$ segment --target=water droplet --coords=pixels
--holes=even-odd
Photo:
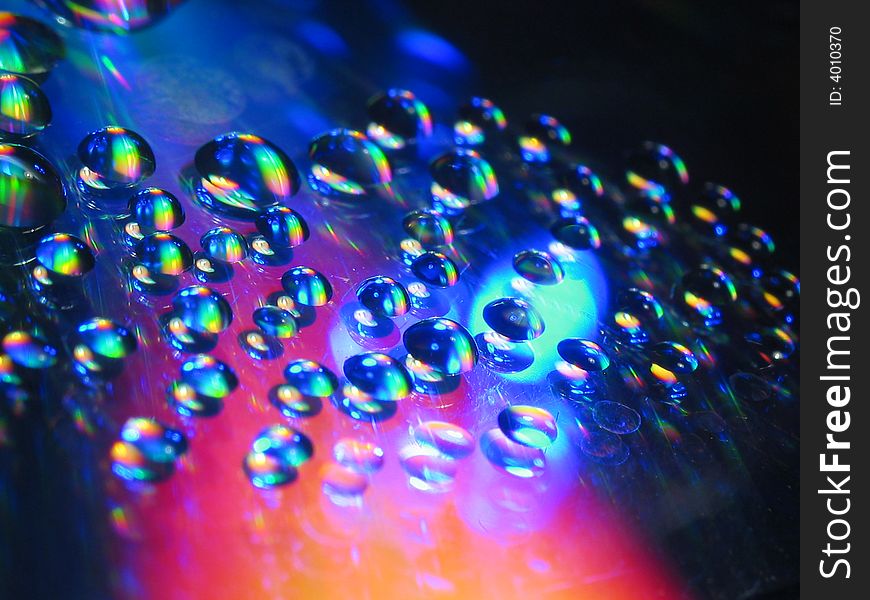
[[[140,417],[132,417],[125,422],[120,433],[120,439],[124,442],[131,444],[136,447],[147,460],[158,463],[170,463],[176,460],[187,451],[188,443],[182,432],[168,427],[155,419]]]
[[[604,349],[598,344],[592,341],[575,338],[568,338],[558,343],[557,350],[560,356],[566,361],[572,365],[588,372],[598,372],[606,370],[610,364],[610,358]]]
[[[255,324],[268,335],[281,339],[286,339],[291,338],[296,335],[298,328],[295,317],[289,312],[276,306],[264,306],[254,310],[252,318]]]
[[[624,463],[627,459],[630,452],[629,448],[622,440],[619,435],[609,432],[601,430],[592,430],[590,431],[583,431],[583,436],[580,443],[580,447],[583,453],[598,463],[610,466],[615,466]]]
[[[412,273],[422,281],[432,286],[444,288],[453,286],[458,282],[459,274],[457,266],[450,258],[439,252],[431,251],[427,251],[415,258],[411,266]]]
[[[452,487],[456,477],[457,469],[456,461],[442,454],[433,447],[410,444],[399,452],[400,463],[409,477],[409,484],[415,489],[430,493],[441,493],[449,491]]]
[[[598,206],[604,196],[604,190],[601,180],[592,170],[583,165],[578,165],[561,173],[559,178],[563,188],[556,189],[552,194],[553,198],[566,214],[579,213],[585,205],[591,207]]]
[[[603,429],[612,433],[619,434],[629,434],[639,429],[641,422],[641,418],[637,411],[621,403],[609,401],[600,401],[595,404],[593,408],[593,414],[595,422]]]
[[[477,349],[473,339],[467,330],[456,322],[445,318],[435,317],[420,321],[411,326],[404,332],[403,341],[405,348],[413,358],[441,374],[456,375],[470,371],[477,363]]]
[[[696,370],[699,363],[693,352],[686,347],[676,342],[661,342],[650,349],[651,366],[650,371],[657,379],[668,385],[676,384],[679,379],[678,375],[688,375]]]
[[[37,84],[24,76],[6,73],[0,75],[0,133],[0,138],[14,140],[26,138],[40,132],[48,126],[52,118],[52,112],[48,99]]]
[[[499,427],[504,434],[513,441],[528,447],[542,449],[549,447],[557,438],[558,432],[555,419],[549,411],[538,407],[523,405],[514,405],[503,409],[498,416]]]
[[[189,328],[198,332],[215,334],[224,331],[231,323],[233,319],[232,309],[225,299],[218,293],[204,286],[190,286],[179,291],[173,300],[173,306],[176,316]]]
[[[214,283],[224,283],[231,280],[235,272],[232,264],[207,256],[205,252],[201,252],[194,253],[193,260],[193,272],[195,279],[201,283],[207,284]]]
[[[551,232],[556,239],[563,244],[571,248],[578,250],[595,250],[601,247],[601,241],[599,232],[589,220],[581,216],[573,216],[559,219],[551,226]]]
[[[442,206],[451,211],[463,210],[471,206],[494,198],[500,192],[492,166],[474,150],[466,149],[455,149],[436,157],[430,165],[430,173],[432,177],[431,192],[436,206]]]
[[[164,480],[174,472],[174,462],[158,462],[149,460],[145,454],[136,445],[118,439],[113,444],[110,450],[111,469],[116,476],[126,481],[135,482],[156,482]]]
[[[65,20],[83,28],[120,33],[135,31],[151,25],[162,19],[179,4],[181,0],[150,0],[146,2],[138,1],[134,3],[116,0],[43,0],[43,4]]]
[[[467,457],[474,451],[475,445],[474,439],[468,431],[457,425],[442,421],[425,421],[413,429],[413,437],[419,444],[433,448],[441,454],[452,459],[461,459]]]
[[[81,323],[77,329],[74,340],[72,353],[76,368],[82,373],[109,376],[113,376],[123,368],[123,359],[133,353],[137,347],[136,337],[126,328],[107,318],[96,317]]]
[[[796,348],[795,341],[789,332],[781,328],[766,328],[760,331],[748,333],[745,336],[746,341],[764,358],[770,363],[787,359],[793,354]]]
[[[294,164],[282,150],[270,142],[253,134],[233,132],[218,136],[201,147],[195,154],[195,166],[201,178],[196,197],[206,208],[241,218],[253,218],[261,211],[286,201],[297,192],[300,184],[299,174]]]
[[[653,326],[659,323],[664,315],[664,311],[660,303],[651,293],[635,288],[628,288],[619,294],[617,302],[618,306],[625,312],[637,319],[642,323]]]
[[[501,373],[511,373],[523,371],[534,363],[535,355],[531,344],[525,341],[512,341],[493,331],[476,334],[475,339],[481,361],[492,370]]]
[[[333,446],[333,457],[340,465],[361,473],[373,473],[381,469],[384,463],[384,450],[375,443],[354,438],[342,438]]]
[[[70,277],[80,277],[91,271],[95,265],[95,259],[89,247],[81,239],[66,233],[54,233],[41,239],[36,248],[36,257],[39,263],[48,270],[55,274]]]
[[[241,262],[247,255],[247,243],[241,234],[225,226],[220,226],[210,230],[203,235],[200,240],[200,244],[207,256],[214,260],[232,264]]]
[[[93,190],[103,190],[129,188],[139,184],[154,173],[156,166],[156,160],[148,142],[137,133],[125,128],[114,126],[108,126],[88,134],[78,146],[78,157],[83,166],[79,173],[80,181]]]
[[[256,487],[262,489],[269,489],[290,483],[298,477],[298,472],[296,468],[289,464],[276,454],[259,452],[252,450],[246,456],[243,463],[243,469],[252,484]]]
[[[344,373],[350,383],[365,394],[376,400],[385,401],[397,401],[405,398],[410,394],[412,383],[410,376],[399,361],[385,354],[374,352],[370,352],[352,356],[346,360],[343,367]]]
[[[667,202],[689,182],[689,176],[682,159],[666,146],[650,142],[644,142],[640,148],[628,157],[626,171],[626,180],[633,187],[648,197]]]
[[[533,115],[526,124],[524,132],[518,139],[518,143],[521,155],[524,161],[532,163],[546,163],[550,161],[553,152],[567,147],[571,142],[570,132],[554,117],[547,115]]]
[[[734,373],[729,379],[729,383],[735,395],[742,400],[757,403],[762,402],[770,398],[773,394],[773,390],[770,384],[764,379],[756,375],[749,373]]]
[[[483,309],[483,317],[485,322],[497,333],[512,341],[532,340],[537,338],[545,331],[545,325],[540,313],[526,301],[516,298],[501,298],[488,303]]]
[[[676,300],[683,306],[690,317],[696,319],[709,328],[722,322],[722,310],[737,300],[737,291],[730,277],[719,268],[705,264],[698,268],[685,273],[675,290]]]
[[[452,225],[444,216],[432,210],[423,209],[410,212],[403,218],[403,227],[406,232],[423,246],[428,248],[452,244],[454,237]]]
[[[383,276],[376,276],[364,280],[357,289],[357,298],[362,305],[377,315],[391,318],[406,314],[409,310],[410,298],[406,290],[400,283],[389,277]]]
[[[523,250],[513,256],[513,267],[517,273],[527,280],[540,285],[554,285],[560,283],[564,278],[564,269],[558,261],[546,252],[535,250]]]
[[[257,217],[255,222],[257,229],[270,246],[277,248],[294,248],[299,246],[308,239],[310,234],[307,224],[301,215],[289,208],[282,206],[276,206],[269,209]]]
[[[385,400],[378,400],[367,394],[357,387],[351,384],[346,384],[338,397],[333,397],[333,403],[338,410],[355,420],[373,423],[388,419],[396,413],[398,405],[397,401]]]
[[[351,197],[362,196],[372,189],[389,184],[392,180],[391,168],[381,149],[360,132],[346,129],[336,129],[320,135],[313,139],[309,147],[309,157],[312,163],[310,175],[308,179],[312,189],[326,196]]]
[[[0,12],[0,70],[29,77],[38,83],[44,81],[48,74],[63,57],[65,52],[62,40],[51,28],[39,21],[9,12]]]
[[[197,393],[193,386],[183,381],[173,381],[167,391],[167,402],[177,413],[185,417],[208,417],[216,415],[223,409],[222,399],[212,397]]]
[[[309,267],[303,266],[298,266],[290,269],[282,276],[282,285],[287,294],[297,303],[308,306],[323,306],[331,300],[333,293],[332,287],[324,275]]]
[[[310,439],[302,432],[286,425],[279,424],[270,426],[262,430],[254,440],[251,447],[252,451],[278,457],[286,464],[294,467],[298,467],[310,459],[314,453],[314,446]]]
[[[66,201],[62,181],[53,166],[42,156],[29,148],[7,144],[0,144],[0,189],[14,191],[3,194],[3,209],[0,213],[0,239],[5,238],[8,233],[23,234],[37,231],[51,224],[66,209]]]
[[[303,418],[315,416],[322,410],[322,399],[316,396],[305,395],[297,388],[289,384],[280,384],[270,389],[269,394],[270,403],[277,408],[285,417],[292,418]]]
[[[741,224],[729,232],[728,256],[734,264],[747,268],[752,267],[754,263],[763,263],[771,258],[775,251],[775,243],[769,234],[760,228],[745,224]]]
[[[304,395],[325,398],[333,394],[338,387],[338,380],[335,374],[324,366],[312,360],[298,359],[289,363],[284,371],[284,377],[290,385],[296,388]]]
[[[185,360],[180,369],[182,381],[191,386],[196,393],[211,398],[223,399],[235,390],[238,385],[238,380],[232,369],[226,364],[209,355],[201,354]]]
[[[180,202],[174,195],[164,190],[154,187],[148,187],[136,193],[130,200],[130,212],[134,221],[138,226],[142,234],[170,231],[182,225],[185,220],[185,215]]]
[[[428,108],[409,90],[391,89],[386,92],[381,92],[369,100],[367,110],[370,120],[367,130],[368,137],[384,148],[390,150],[398,150],[417,142],[419,138],[429,137],[432,133],[432,121]]]
[[[511,475],[522,478],[532,478],[542,475],[546,466],[545,453],[540,449],[517,443],[508,438],[500,429],[496,428],[490,430],[481,436],[480,443],[481,450],[492,465]]]
[[[705,183],[703,191],[690,203],[689,214],[695,229],[707,235],[722,236],[727,232],[727,225],[733,222],[741,208],[741,201],[732,191],[723,186],[709,183]]]
[[[145,236],[135,247],[136,262],[146,267],[151,274],[172,275],[178,276],[193,267],[193,254],[185,242],[172,234],[163,232],[158,232]]]
[[[321,468],[322,490],[325,495],[338,505],[344,505],[358,501],[368,487],[368,478],[363,474],[335,463],[328,463]]]
[[[17,330],[7,333],[2,340],[2,349],[16,365],[31,369],[43,369],[53,366],[57,360],[58,349],[41,335],[35,332]]]
[[[454,125],[454,135],[456,144],[473,146],[485,143],[487,139],[505,130],[508,124],[503,111],[490,100],[479,97],[473,97],[467,102],[461,105],[458,110],[458,118]]]

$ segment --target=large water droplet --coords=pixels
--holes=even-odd
[[[444,318],[436,317],[423,320],[411,326],[404,332],[403,341],[405,348],[414,359],[440,373],[447,375],[457,375],[472,370],[477,361],[477,349],[473,339],[466,329],[454,321]]]
[[[506,408],[499,413],[498,420],[499,428],[508,437],[515,442],[534,448],[544,449],[548,447],[556,440],[558,433],[555,419],[549,411],[538,407],[523,405],[515,405]]]
[[[534,363],[535,355],[531,344],[525,341],[512,341],[493,331],[477,334],[474,339],[478,349],[480,360],[493,371],[504,373],[511,373],[523,371]]]
[[[228,227],[220,226],[210,230],[203,235],[200,240],[200,244],[206,255],[213,260],[231,264],[238,263],[246,258],[248,249],[246,241],[242,235]]]
[[[433,160],[429,167],[432,178],[431,191],[434,203],[453,211],[461,210],[493,198],[499,193],[499,187],[491,165],[475,151],[468,149],[457,149],[441,155]]]
[[[297,303],[307,306],[323,306],[331,300],[333,293],[332,287],[326,277],[319,272],[309,267],[303,266],[299,266],[289,269],[282,277],[282,285],[287,294]]]
[[[153,24],[163,18],[184,0],[136,0],[132,2],[124,0],[40,0],[43,4],[65,20],[83,28],[113,32],[120,34],[135,31]]]
[[[367,110],[370,120],[367,130],[368,137],[387,150],[398,150],[432,134],[432,121],[428,108],[409,90],[391,89],[386,92],[379,93],[369,100]]]
[[[253,218],[261,211],[286,201],[297,192],[300,184],[299,174],[294,164],[282,150],[270,142],[253,134],[232,132],[214,138],[199,149],[195,156],[195,166],[201,178],[197,198],[207,208],[241,218]]]
[[[107,318],[97,317],[81,323],[77,329],[73,345],[73,359],[76,367],[81,373],[99,375],[106,377],[113,376],[123,368],[123,359],[135,352],[137,345],[136,337],[126,328]]]
[[[517,298],[502,298],[488,303],[483,309],[483,317],[485,322],[497,333],[512,341],[521,341],[537,339],[544,331],[545,327],[543,319],[538,311],[527,302]]]
[[[0,240],[10,234],[22,234],[36,231],[52,223],[66,209],[66,201],[62,181],[52,165],[41,155],[28,148],[16,145],[0,144],[0,189],[5,190],[0,197]]]
[[[0,12],[0,70],[12,73],[24,75],[38,82],[43,82],[49,73],[65,54],[63,43],[60,37],[48,26],[31,18],[7,12]]]
[[[78,157],[83,166],[79,173],[80,182],[95,190],[130,188],[142,182],[154,173],[156,166],[156,159],[148,142],[137,133],[119,126],[108,126],[88,134],[78,146]]]
[[[326,196],[345,196],[349,197],[362,196],[370,190],[391,183],[392,175],[389,163],[380,148],[360,132],[344,129],[336,129],[320,135],[313,139],[309,148],[309,157],[312,163],[309,183],[314,190]]]
[[[374,352],[369,352],[350,357],[345,362],[343,367],[344,373],[350,383],[362,392],[376,400],[385,401],[395,401],[404,399],[411,393],[412,381],[410,376],[400,362],[385,354]]]
[[[37,84],[24,76],[13,74],[0,74],[0,139],[16,140],[26,138],[42,131],[51,122],[52,114],[48,99]]]

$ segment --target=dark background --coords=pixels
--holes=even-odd
[[[750,2],[741,0],[722,2],[631,0],[614,1],[476,2],[469,0],[409,1],[409,5],[423,24],[453,42],[479,70],[480,94],[492,97],[515,122],[533,112],[551,113],[569,127],[575,143],[604,166],[620,165],[625,151],[648,139],[670,145],[685,161],[694,182],[711,180],[731,188],[743,201],[744,220],[771,232],[778,247],[779,261],[788,268],[798,269],[798,13],[797,1]]]

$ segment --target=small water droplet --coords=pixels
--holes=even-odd
[[[231,264],[239,263],[246,258],[248,250],[246,241],[242,235],[228,227],[220,226],[210,230],[203,235],[200,240],[200,244],[203,249],[206,256],[213,260]]]
[[[599,232],[589,220],[581,216],[562,217],[551,226],[551,232],[556,239],[563,244],[571,248],[578,250],[596,250],[601,247],[601,241]]]
[[[170,275],[177,276],[191,269],[193,265],[193,253],[184,241],[172,234],[164,232],[158,232],[144,236],[137,244],[134,251],[138,264],[145,266],[150,274]]]
[[[454,237],[452,225],[444,216],[433,210],[424,209],[410,212],[403,218],[403,227],[406,232],[423,246],[428,248],[452,244]]]
[[[232,309],[225,299],[218,293],[204,286],[190,286],[178,292],[173,300],[173,307],[175,314],[185,326],[197,332],[217,334],[228,328],[233,319]]]
[[[52,112],[48,99],[37,84],[32,80],[20,75],[7,73],[0,75],[0,127],[0,139],[16,140],[30,137],[40,132],[48,126],[52,118]]]
[[[287,294],[296,302],[303,305],[316,307],[325,305],[332,299],[333,289],[326,277],[319,272],[309,267],[303,266],[298,266],[290,269],[282,276],[282,285]]]
[[[130,212],[134,221],[142,234],[170,231],[182,225],[185,220],[184,210],[180,202],[173,194],[156,187],[148,187],[136,193],[130,200]]]
[[[458,110],[458,118],[454,125],[454,137],[457,145],[475,146],[486,142],[506,129],[507,121],[501,109],[488,99],[480,97],[472,97],[469,101],[461,105]]]
[[[506,436],[498,427],[490,430],[481,436],[480,443],[481,450],[492,465],[511,475],[522,478],[533,478],[542,475],[546,467],[545,453],[540,449],[517,443]]]
[[[488,303],[483,309],[483,319],[495,332],[512,341],[524,341],[536,339],[545,331],[545,324],[539,312],[526,301],[516,298],[501,298]]]
[[[308,239],[310,234],[307,224],[301,215],[289,208],[282,206],[277,206],[269,209],[258,216],[255,222],[257,229],[272,248],[294,248],[299,246]]]
[[[521,251],[513,256],[513,267],[517,273],[527,280],[540,285],[554,285],[560,283],[564,278],[564,269],[558,261],[546,252],[531,249]]]
[[[631,153],[627,159],[626,174],[626,180],[632,187],[649,197],[665,202],[669,202],[674,194],[680,192],[689,182],[689,176],[682,159],[666,146],[652,142],[644,142],[639,149]]]
[[[386,276],[375,276],[364,280],[358,287],[356,292],[357,298],[362,305],[377,315],[390,318],[403,315],[408,312],[410,304],[410,297],[404,287],[398,281]]]
[[[519,148],[523,160],[532,163],[546,163],[551,160],[553,152],[564,149],[571,144],[571,133],[554,117],[547,115],[533,115],[525,126],[524,132],[518,139]]]
[[[362,196],[378,187],[385,186],[392,181],[392,173],[389,163],[380,148],[360,132],[346,129],[336,129],[320,135],[313,139],[309,147],[309,157],[312,164],[308,180],[312,189],[326,196],[353,198]]]
[[[451,287],[457,283],[459,278],[458,268],[452,259],[439,252],[432,251],[428,251],[421,254],[414,259],[411,268],[413,274],[423,282],[433,286],[442,288]]]
[[[419,444],[433,448],[443,455],[452,459],[461,459],[467,457],[474,451],[475,443],[474,439],[468,431],[457,425],[442,421],[425,421],[413,429],[413,437]]]
[[[376,400],[385,401],[395,401],[404,399],[410,394],[412,383],[411,377],[399,361],[385,354],[374,352],[370,352],[352,356],[346,360],[343,367],[344,373],[350,383],[365,394]]]
[[[298,359],[289,363],[284,371],[284,376],[288,383],[299,390],[302,394],[321,398],[325,398],[333,394],[338,387],[338,379],[334,373],[326,367],[312,360]]]

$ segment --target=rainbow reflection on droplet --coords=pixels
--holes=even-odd
[[[433,251],[428,251],[421,254],[414,259],[411,265],[411,269],[414,275],[422,281],[430,285],[441,288],[452,287],[458,282],[459,276],[458,268],[452,259],[442,253]]]
[[[55,274],[72,277],[78,277],[86,274],[94,268],[95,260],[92,251],[81,239],[66,233],[55,233],[42,238],[36,248],[36,258],[42,266]]]
[[[298,266],[290,269],[281,278],[282,285],[287,294],[295,301],[303,305],[315,307],[324,305],[331,300],[333,292],[332,287],[326,277],[312,268],[304,266]]]
[[[434,203],[450,210],[462,210],[493,198],[498,194],[499,189],[495,174],[490,164],[480,154],[473,150],[460,148],[445,153],[435,158],[430,165],[430,173],[432,177],[431,191]]]
[[[548,115],[533,115],[527,123],[523,134],[518,137],[518,144],[523,161],[533,163],[546,163],[550,161],[554,150],[566,148],[571,142],[571,133],[555,118]]]
[[[369,138],[385,149],[392,150],[399,150],[421,138],[429,137],[432,133],[432,121],[428,108],[409,90],[391,89],[376,95],[368,101],[367,111],[370,119],[366,132]]]
[[[408,293],[400,283],[387,276],[376,276],[364,280],[358,287],[356,292],[357,298],[362,305],[377,315],[392,318],[406,314],[409,310],[410,300]]]
[[[419,444],[433,448],[442,454],[452,459],[461,459],[467,457],[474,451],[475,441],[471,434],[465,429],[457,425],[443,421],[425,421],[413,428],[413,437]]]
[[[149,143],[136,132],[117,126],[108,126],[88,134],[78,146],[78,157],[83,166],[79,174],[80,180],[89,187],[98,190],[128,188],[137,185],[154,173],[156,166],[156,160]]]
[[[173,300],[173,308],[176,315],[186,326],[195,331],[215,334],[224,331],[231,323],[233,319],[232,309],[225,299],[218,293],[204,286],[192,286],[179,291]]]
[[[48,99],[37,84],[24,76],[8,73],[0,75],[0,139],[23,139],[34,135],[45,129],[52,120],[52,112]]]
[[[375,352],[368,352],[347,358],[342,369],[349,382],[361,391],[376,400],[385,401],[395,401],[404,399],[410,394],[412,385],[411,377],[400,362],[386,354]]]
[[[363,196],[367,191],[380,186],[385,186],[392,181],[392,172],[388,161],[380,148],[360,132],[346,129],[338,129],[329,131],[314,138],[309,147],[309,157],[312,163],[308,182],[314,190],[326,196],[347,196],[352,197]]]
[[[480,439],[480,447],[483,454],[493,466],[506,473],[523,479],[538,477],[543,474],[546,467],[546,462],[544,453],[541,449],[521,444],[510,439],[498,428],[494,428],[483,434]]]
[[[177,228],[185,222],[185,214],[180,202],[174,195],[165,190],[154,187],[148,187],[136,193],[130,200],[130,210],[133,220],[143,234],[169,231]]]
[[[501,298],[488,303],[483,309],[483,319],[495,332],[512,341],[524,341],[536,339],[545,331],[545,325],[542,317],[538,311],[526,301],[518,298]]]
[[[477,349],[472,337],[463,326],[449,319],[438,317],[433,317],[418,322],[408,328],[403,335],[403,342],[406,349],[416,360],[442,374],[449,375],[458,375],[472,370],[477,362]]]

